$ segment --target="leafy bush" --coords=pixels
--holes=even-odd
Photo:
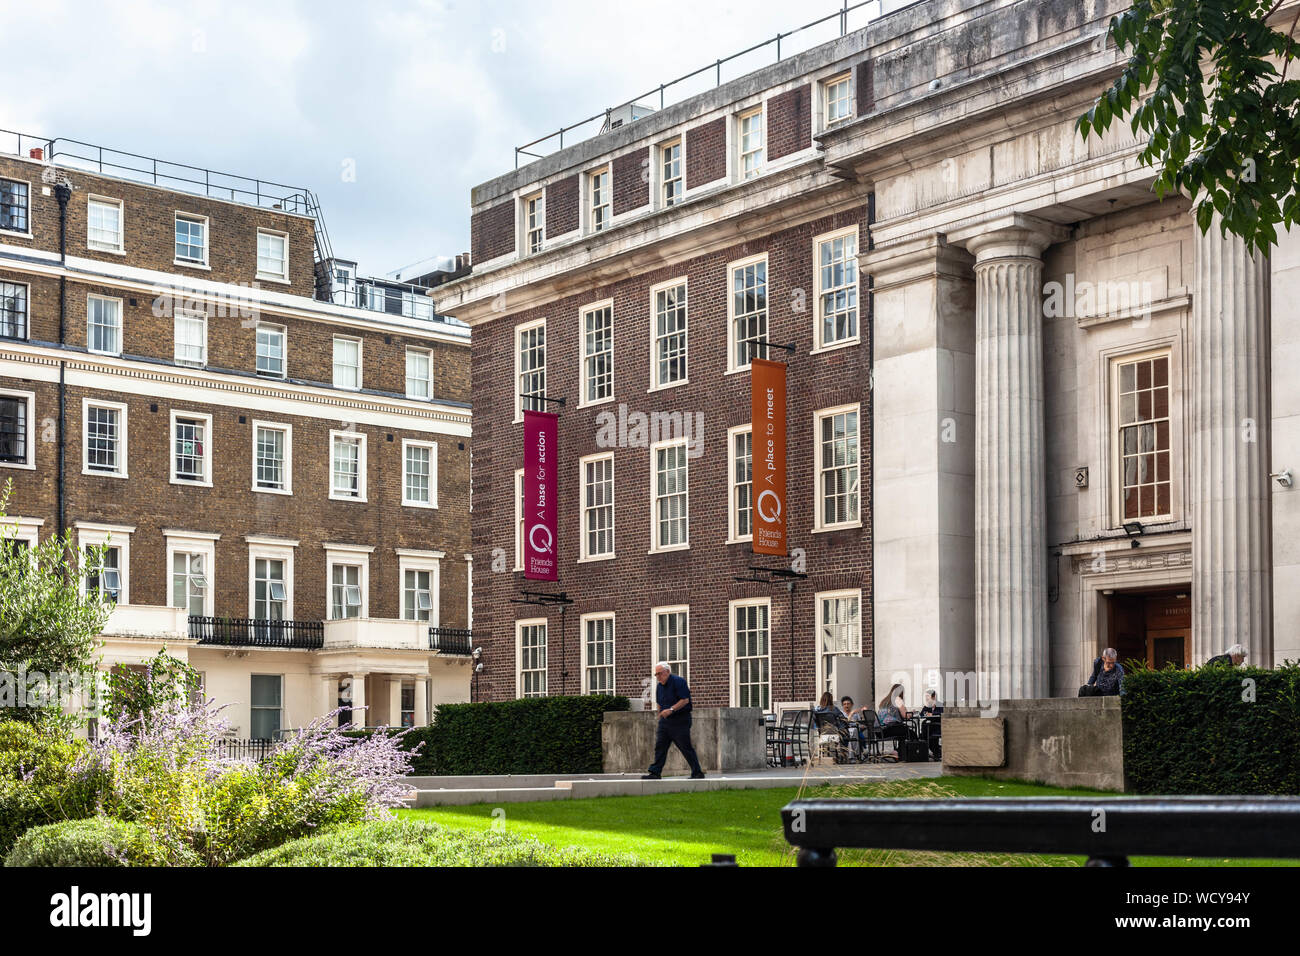
[[[397,819],[339,828],[294,841],[249,857],[235,865],[251,867],[342,867],[515,866],[596,867],[644,865],[634,858],[593,852],[574,847],[556,848],[534,840],[499,831],[460,831],[426,821]]]
[[[1122,712],[1123,742],[1126,791],[1149,794],[1267,794],[1294,795],[1300,792],[1300,666],[1288,664],[1273,670],[1209,666],[1193,670],[1135,668],[1126,675]]]
[[[34,827],[26,832],[17,842],[4,861],[5,867],[117,867],[135,865],[146,865],[155,859],[156,853],[147,831],[139,825],[104,817],[92,817]]]
[[[543,773],[548,774],[599,773],[602,769],[601,730],[604,712],[630,710],[627,697],[607,695],[581,696],[557,696],[497,702],[440,705],[426,743],[422,764],[438,775]]]
[[[31,827],[90,816],[94,811],[93,792],[79,781],[74,766],[85,751],[84,744],[61,737],[52,727],[18,721],[0,721],[0,858],[7,854],[19,837]]]
[[[330,723],[334,715],[324,716],[277,746],[266,759],[258,763],[223,758],[219,742],[228,724],[206,706],[181,707],[174,701],[154,713],[147,725],[134,720],[115,719],[78,764],[77,771],[106,815],[144,825],[155,843],[157,862],[166,865],[224,865],[242,857],[331,825],[354,823],[387,815],[385,808],[402,804],[411,789],[402,781],[411,757],[399,748],[398,739],[381,734],[359,740],[346,738]]]

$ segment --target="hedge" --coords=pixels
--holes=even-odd
[[[1123,744],[1126,791],[1145,794],[1300,794],[1300,666],[1289,664],[1273,670],[1210,665],[1194,670],[1136,668],[1126,674],[1122,713]]]
[[[404,732],[402,744],[410,750],[421,744],[410,773],[417,775],[573,774],[602,772],[601,725],[606,711],[628,711],[631,705],[626,697],[609,695],[553,696],[509,701],[439,705],[433,725]]]
[[[551,847],[536,840],[498,831],[462,831],[426,821],[395,819],[334,828],[260,852],[234,865],[242,867],[349,867],[518,866],[596,867],[642,865],[635,858],[595,852],[575,847]]]
[[[147,850],[150,840],[147,830],[139,824],[102,817],[94,817],[33,827],[20,837],[4,861],[5,867],[115,867],[142,865],[150,856]]]

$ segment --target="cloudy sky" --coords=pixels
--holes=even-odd
[[[391,2],[316,0],[38,0],[0,0],[7,50],[0,66],[0,129],[75,139],[178,162],[310,188],[320,197],[336,255],[360,260],[362,273],[381,274],[420,259],[469,249],[468,203],[471,186],[514,168],[513,148],[776,34],[837,10],[837,0],[655,0],[654,5],[596,0],[395,0]],[[732,68],[734,76],[772,61],[766,52]],[[839,33],[833,22],[801,45]]]

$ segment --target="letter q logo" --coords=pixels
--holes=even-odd
[[[533,525],[529,532],[529,539],[530,545],[535,552],[542,554],[551,554],[553,547],[553,538],[548,526],[541,524]]]
[[[757,500],[757,510],[760,517],[767,523],[781,523],[781,503],[778,494],[771,490],[763,490]]]

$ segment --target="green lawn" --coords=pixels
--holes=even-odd
[[[733,853],[740,865],[761,866],[793,865],[793,854],[782,836],[779,810],[795,797],[828,797],[1077,796],[1115,796],[1104,792],[964,777],[943,777],[929,780],[903,780],[851,786],[683,792],[651,796],[611,797],[500,805],[499,827],[558,846],[578,846],[592,850],[631,854],[649,863],[664,865],[694,865],[709,862],[712,853]],[[1083,863],[1083,857],[940,853],[871,850],[841,850],[840,865],[1075,866]],[[398,811],[406,815],[464,829],[486,829],[494,825],[492,803]],[[1133,865],[1171,866],[1292,865],[1294,861],[1240,861],[1134,857]]]

